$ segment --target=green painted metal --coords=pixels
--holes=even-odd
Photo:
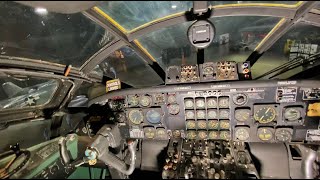
[[[90,167],[91,174],[91,178],[90,178],[89,167],[79,167],[67,178],[69,179],[105,179],[105,178],[107,174],[107,170],[105,169],[98,168],[94,168]]]

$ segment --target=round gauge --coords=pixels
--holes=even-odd
[[[270,106],[265,106],[267,107],[262,107],[257,109],[254,114],[254,119],[260,123],[262,123],[263,124],[273,122],[271,121],[275,120],[276,116],[276,110],[275,108]]]
[[[268,141],[272,139],[273,138],[273,134],[271,130],[272,129],[266,128],[259,128],[257,133],[260,140],[264,141]]]
[[[224,110],[220,110],[219,113],[219,118],[222,119],[229,119],[229,110],[223,109]]]
[[[194,111],[189,111],[191,110],[187,111],[186,112],[186,119],[194,119],[195,117]]]
[[[277,129],[275,135],[275,136],[278,141],[285,142],[290,142],[292,137],[292,136],[291,132],[287,129]]]
[[[167,137],[167,133],[165,129],[163,128],[157,128],[156,131],[156,137],[162,139],[166,139]]]
[[[207,128],[207,124],[206,121],[197,121],[197,125],[198,129],[206,129]]]
[[[200,109],[204,109],[205,107],[205,100],[202,98],[198,99],[196,99],[196,108]]]
[[[189,139],[196,139],[197,136],[196,131],[187,131],[186,138]]]
[[[207,107],[210,108],[216,108],[217,106],[217,102],[216,98],[208,98],[207,101]]]
[[[139,110],[133,109],[135,110],[131,110],[129,113],[129,120],[134,124],[139,125],[143,120],[143,115],[141,111]]]
[[[246,95],[241,93],[242,94],[236,94],[235,97],[234,95],[232,99],[235,105],[242,106],[246,104],[248,100],[247,96]]]
[[[220,131],[220,139],[225,140],[229,140],[231,135],[230,136],[230,131]]]
[[[208,135],[206,131],[199,131],[198,133],[198,137],[201,139],[206,139]]]
[[[203,110],[199,110],[195,113],[197,114],[197,119],[205,119],[205,111]]]
[[[214,110],[210,109],[212,110],[208,110],[208,118],[211,119],[217,119],[217,112],[218,111]]]
[[[176,102],[176,98],[175,95],[172,94],[168,96],[168,103],[171,104],[175,103]]]
[[[168,112],[173,115],[175,115],[179,113],[180,112],[180,108],[178,104],[171,104],[169,105],[168,106]]]
[[[141,95],[139,102],[141,106],[146,107],[150,105],[151,105],[152,100],[150,96],[146,95],[142,96]]]
[[[154,128],[152,127],[146,127],[143,129],[145,137],[149,139],[150,139],[154,138],[156,133]]]
[[[182,133],[178,130],[174,130],[173,133],[172,133],[174,138],[180,138],[181,134]]]
[[[203,74],[207,76],[208,75],[212,75],[214,72],[214,68],[212,66],[208,66],[203,69]]]
[[[235,138],[241,141],[245,141],[249,139],[249,133],[248,128],[238,128],[235,132]]]
[[[294,108],[289,108],[285,110],[284,116],[286,120],[291,121],[295,121],[300,119],[301,115],[301,113],[298,109]]]
[[[229,129],[230,127],[230,122],[228,121],[223,120],[219,122],[220,129]]]
[[[227,97],[220,97],[218,103],[219,101],[219,108],[228,108],[229,106],[229,98]]]
[[[218,137],[218,131],[210,131],[209,135],[209,139],[217,139]]]
[[[186,122],[186,125],[187,129],[195,129],[196,127],[196,122],[194,121],[190,121],[190,120]]]
[[[155,110],[150,110],[146,113],[146,117],[147,121],[153,124],[155,124],[160,123],[161,119],[161,116],[159,112]]]
[[[184,104],[185,102],[185,108],[188,109],[193,109],[194,108],[194,104],[193,99],[185,99]]]
[[[217,120],[212,120],[208,121],[208,128],[211,129],[218,129],[219,127],[219,121]]]
[[[248,109],[237,109],[235,112],[235,119],[241,122],[244,122],[249,120],[250,116],[250,110]]]
[[[132,107],[133,106],[137,106],[139,102],[139,100],[137,96],[128,96],[128,105]]]

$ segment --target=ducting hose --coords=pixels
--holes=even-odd
[[[118,157],[116,156],[112,153],[108,151],[106,153],[102,154],[97,158],[102,161],[106,164],[111,166],[116,169],[122,173],[126,175],[131,175],[133,172],[135,168],[136,150],[137,141],[133,141],[133,142],[128,143],[128,149],[131,156],[131,160],[130,163],[129,168],[127,168],[127,164],[122,160]]]
[[[304,175],[305,179],[313,179],[314,177],[314,172],[313,165],[317,157],[317,152],[311,149],[309,149],[309,151],[306,155],[305,159],[303,160],[302,161],[302,171]]]

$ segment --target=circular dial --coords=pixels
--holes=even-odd
[[[129,113],[129,120],[134,124],[139,125],[143,120],[143,115],[141,111],[139,110],[131,110]]]
[[[208,123],[208,128],[211,129],[218,129],[219,125],[219,121],[215,120],[210,120]]]
[[[187,131],[186,138],[189,139],[195,139],[197,136],[196,131]]]
[[[292,136],[291,132],[287,129],[277,129],[276,134],[275,132],[275,136],[278,141],[285,142],[290,142],[292,137]]]
[[[228,131],[220,131],[220,139],[225,140],[229,140],[231,135],[230,136],[230,132]]]
[[[248,109],[237,109],[235,112],[235,119],[241,122],[244,122],[249,120],[250,116],[250,110]]]
[[[219,122],[220,128],[221,129],[229,129],[230,127],[230,122],[228,121],[223,120]]]
[[[298,109],[294,108],[289,108],[285,110],[284,116],[286,120],[291,121],[295,121],[300,119],[301,115],[301,113]]]
[[[196,108],[200,109],[204,109],[205,107],[205,103],[204,99],[200,98],[201,99],[196,99]]]
[[[236,94],[235,97],[234,95],[232,99],[235,105],[237,105],[241,106],[246,104],[248,100],[247,96],[246,95],[241,93],[242,94]]]
[[[146,107],[150,105],[151,105],[151,101],[152,101],[151,97],[147,95],[143,95],[145,96],[140,97],[139,104],[140,102],[141,106]]]
[[[268,106],[266,107],[262,107],[255,111],[254,115],[254,119],[260,123],[269,123],[273,121],[276,117],[276,109],[274,107]]]
[[[217,119],[217,112],[218,111],[214,110],[210,109],[212,110],[208,110],[208,118],[211,119]]]
[[[156,132],[154,128],[152,127],[146,127],[143,129],[145,137],[149,139],[151,139],[155,137]]]
[[[207,125],[206,121],[197,121],[197,125],[198,129],[206,129]]]
[[[169,105],[168,106],[168,110],[170,114],[175,115],[179,113],[180,112],[180,108],[178,104],[171,104]]]
[[[139,100],[137,96],[129,96],[128,99],[128,105],[131,106],[137,106],[139,102]]]
[[[212,66],[208,66],[203,69],[203,74],[206,75],[212,75],[214,72],[214,68]]]
[[[264,141],[268,141],[272,139],[273,138],[273,134],[271,130],[268,128],[259,128],[257,133],[260,140]]]
[[[188,109],[193,109],[194,108],[194,104],[193,99],[185,99],[184,104],[185,102],[185,108]]]
[[[219,101],[219,107],[222,108],[228,108],[229,106],[229,98],[227,97],[220,97],[218,103]]]
[[[223,109],[224,110],[220,110],[219,113],[219,118],[222,119],[229,119],[229,110]]]
[[[182,133],[178,130],[174,130],[173,133],[172,133],[174,138],[180,138],[181,134]]]
[[[191,110],[187,111],[186,112],[186,119],[194,119],[195,117],[194,111],[189,111]]]
[[[167,133],[164,128],[157,128],[156,131],[156,137],[162,139],[166,139],[167,137]]]
[[[187,124],[186,122],[187,129],[195,129],[196,127],[196,122],[194,121],[187,121]]]
[[[169,95],[168,98],[168,103],[171,104],[176,102],[176,98],[175,95]]]
[[[245,141],[249,139],[249,133],[248,128],[238,128],[235,132],[235,138],[241,141]]]
[[[208,135],[206,131],[199,131],[198,133],[198,137],[201,139],[206,139]]]
[[[210,108],[216,108],[217,106],[217,102],[216,98],[208,98],[207,101],[207,107]]]
[[[146,113],[146,117],[147,121],[153,124],[155,124],[160,123],[161,119],[161,116],[159,112],[155,110],[150,110]]]
[[[205,111],[203,110],[199,110],[195,113],[197,114],[197,119],[205,119]]]
[[[218,139],[218,134],[219,136],[218,131],[210,131],[209,135],[209,139]]]

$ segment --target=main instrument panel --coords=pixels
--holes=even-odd
[[[168,85],[142,89],[129,89],[112,92],[92,100],[91,104],[96,103],[103,104],[108,103],[112,107],[121,107],[114,112],[121,115],[125,118],[121,120],[122,131],[125,137],[130,138],[137,138],[154,139],[159,140],[173,138],[181,138],[193,140],[229,140],[245,142],[264,142],[268,143],[283,142],[314,142],[320,140],[319,126],[320,106],[320,82],[307,80],[301,81],[282,81],[271,80],[267,81],[246,81],[192,84],[178,85]]]

